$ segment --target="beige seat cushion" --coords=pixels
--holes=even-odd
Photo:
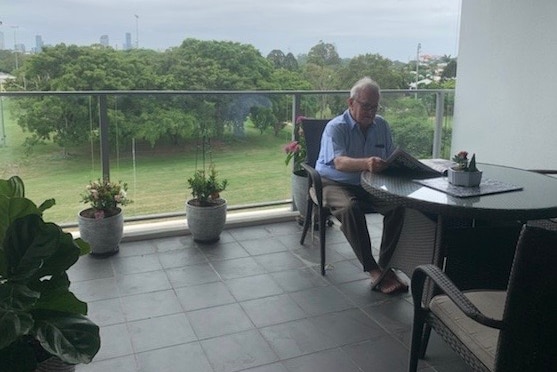
[[[446,295],[434,296],[430,303],[430,310],[450,329],[478,358],[483,363],[491,370],[493,371],[499,333],[497,329],[492,328],[482,325],[467,317],[464,314]],[[496,319],[502,319],[506,296],[506,291],[489,291],[473,291],[465,292],[464,295],[486,316]]]

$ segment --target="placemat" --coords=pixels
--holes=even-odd
[[[473,187],[456,186],[449,183],[446,177],[437,177],[439,178],[423,179],[416,179],[412,181],[423,185],[446,193],[450,195],[463,198],[508,192],[522,190],[522,187],[504,182],[487,178],[483,178],[479,186]]]

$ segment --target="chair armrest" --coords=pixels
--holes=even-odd
[[[416,268],[413,273],[411,282],[412,294],[415,308],[422,303],[423,293],[425,286],[425,281],[429,278],[437,287],[445,295],[468,317],[483,325],[493,328],[501,329],[505,325],[503,321],[491,318],[483,314],[456,286],[445,274],[441,269],[434,265],[429,264],[427,265],[421,265]],[[423,305],[427,308],[429,304]]]
[[[323,203],[322,191],[323,185],[322,187],[322,182],[320,174],[311,166],[305,163],[301,163],[302,168],[307,171],[309,178],[310,182],[307,184],[310,189],[313,185],[315,192],[318,204],[321,208]]]

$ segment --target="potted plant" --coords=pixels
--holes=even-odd
[[[297,130],[297,139],[290,142],[283,147],[283,150],[286,154],[285,165],[289,165],[291,161],[293,162],[292,175],[292,194],[294,205],[300,214],[299,223],[303,224],[304,215],[307,207],[307,200],[308,178],[307,172],[303,169],[301,165],[306,159],[306,148],[305,141],[301,127],[301,121],[305,118],[302,116],[298,116],[295,123]]]
[[[196,161],[196,169],[192,177],[187,180],[188,186],[191,191],[192,198],[186,201],[186,219],[189,231],[193,237],[194,241],[205,243],[213,242],[219,240],[226,221],[227,208],[227,204],[226,200],[220,197],[220,193],[226,189],[228,182],[226,179],[220,180],[214,164],[212,161],[212,152],[210,139],[211,129],[206,126],[210,119],[207,114],[200,122],[198,129],[199,139],[197,146]],[[201,158],[201,168],[197,168],[197,159],[200,154]],[[207,112],[211,112],[212,107],[209,107]]]
[[[88,246],[80,239],[73,239],[71,234],[63,232],[59,226],[53,223],[46,223],[42,217],[43,211],[55,204],[53,199],[47,200],[38,207],[30,200],[25,198],[24,185],[19,177],[13,177],[8,180],[0,180],[0,275],[0,366],[2,371],[47,371],[46,366],[53,366],[58,371],[75,371],[75,364],[89,363],[99,350],[100,346],[99,327],[87,318],[87,304],[79,300],[69,289],[70,284],[67,271],[78,259],[80,255],[87,252]]]
[[[112,182],[107,179],[99,180],[90,182],[86,187],[81,200],[83,203],[90,204],[90,207],[79,212],[78,217],[78,221],[80,237],[90,245],[92,255],[101,256],[107,256],[115,254],[119,251],[119,244],[123,235],[123,226],[124,222],[122,210],[118,205],[126,205],[132,202],[127,196],[127,184],[120,182]]]
[[[226,200],[220,197],[220,193],[226,189],[228,182],[226,179],[220,180],[217,177],[217,172],[212,162],[207,169],[200,169],[195,171],[193,177],[189,178],[188,182],[193,198],[186,202],[186,217],[189,229],[195,241],[200,242],[213,242],[219,240],[220,236],[225,224],[226,218],[227,205]]]
[[[477,186],[481,183],[482,173],[476,166],[476,159],[474,153],[469,162],[468,158],[468,152],[462,151],[453,156],[452,161],[457,164],[448,169],[448,181],[452,184],[458,186],[473,187]]]

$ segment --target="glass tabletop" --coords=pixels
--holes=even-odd
[[[427,212],[465,218],[504,219],[526,220],[548,218],[557,216],[557,179],[546,175],[515,168],[482,163],[477,166],[483,173],[483,180],[492,180],[518,186],[521,190],[479,196],[465,197],[457,197],[421,184],[409,177],[375,174],[368,172],[363,172],[361,178],[362,187],[375,196],[390,202]],[[445,176],[443,181],[448,182]]]

